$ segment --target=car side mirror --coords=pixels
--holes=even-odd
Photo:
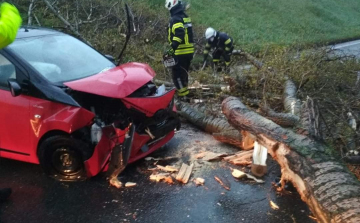
[[[114,57],[111,55],[105,55],[105,57],[113,63],[115,63],[116,62]]]
[[[16,80],[17,79],[14,79],[10,78],[9,80],[8,78],[8,83],[11,93],[13,97],[19,96],[22,92],[22,89],[20,85]]]

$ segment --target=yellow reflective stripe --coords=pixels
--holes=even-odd
[[[188,31],[189,30],[185,29],[185,44],[189,44],[189,40]]]
[[[229,62],[225,62],[225,65],[228,66],[230,65],[230,60]]]
[[[180,49],[179,51],[179,49],[175,51],[175,55],[179,55],[188,54],[194,53],[195,49],[194,51],[194,48],[189,48],[191,49]]]
[[[202,53],[207,54],[210,52],[208,50],[203,50],[205,51]]]
[[[219,62],[221,60],[219,59],[213,59],[213,62]]]
[[[189,48],[191,48],[195,46],[192,44],[180,44],[178,47],[178,49]]]
[[[169,26],[168,31],[168,40],[170,44],[171,42],[171,30]]]
[[[230,51],[231,48],[227,47],[226,46],[225,51]]]
[[[231,39],[230,38],[226,41],[225,42],[226,46],[227,45],[231,43]]]
[[[175,30],[178,28],[184,28],[184,27],[183,23],[177,23],[173,25],[172,28],[172,33],[175,34]]]
[[[183,41],[179,38],[174,36],[173,39],[173,40],[178,42],[181,43]]]
[[[183,18],[183,21],[186,23],[191,23],[191,18]]]

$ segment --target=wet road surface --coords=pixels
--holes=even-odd
[[[40,166],[10,160],[0,159],[0,187],[12,187],[13,193],[10,200],[0,204],[0,223],[25,222],[118,222],[226,222],[289,223],[293,222],[304,223],[313,222],[306,204],[302,202],[297,194],[278,196],[270,184],[280,172],[278,165],[273,160],[268,160],[268,166],[269,172],[264,179],[266,184],[255,184],[250,181],[237,181],[231,176],[230,165],[224,162],[214,162],[196,161],[192,177],[202,177],[206,179],[205,186],[197,187],[192,181],[185,185],[150,182],[149,177],[151,173],[147,169],[153,162],[142,160],[127,167],[126,171],[122,173],[120,179],[123,183],[128,182],[137,182],[137,187],[116,189],[109,187],[103,176],[99,176],[84,182],[67,183],[56,181],[44,175]],[[166,146],[152,155],[154,157],[160,157],[175,156],[179,158],[168,163],[179,167],[182,161],[186,162],[193,159],[194,154],[202,150],[208,150],[234,153],[238,150],[215,141],[211,136],[185,125]],[[231,185],[231,191],[224,190],[214,179],[215,175],[225,177]],[[270,199],[279,206],[280,210],[273,210],[269,205]]]

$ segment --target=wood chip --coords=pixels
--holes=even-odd
[[[275,210],[278,210],[279,208],[279,206],[272,201],[270,199],[270,207]]]
[[[198,159],[202,158],[203,160],[208,161],[212,161],[220,159],[221,157],[228,156],[228,154],[224,153],[216,153],[208,151],[204,152],[202,152],[196,155],[195,158]]]
[[[266,183],[262,180],[258,179],[255,177],[249,174],[247,174],[242,171],[235,169],[233,169],[232,172],[233,177],[237,178],[238,179],[244,178],[245,177],[249,179],[251,179],[258,183]]]
[[[157,169],[167,172],[177,172],[178,170],[179,169],[173,166],[170,166],[168,165],[164,167],[165,166],[157,165]]]
[[[265,181],[258,179],[255,177],[249,174],[246,174],[247,178],[251,179],[258,183],[265,183]]]
[[[131,182],[127,182],[125,185],[125,187],[133,187],[137,185],[136,183]]]
[[[243,172],[239,170],[235,169],[233,169],[232,174],[232,176],[238,179],[240,179],[246,177],[246,173]]]
[[[194,181],[195,184],[199,186],[204,185],[205,181],[205,179],[201,178],[195,178]]]
[[[180,169],[180,172],[179,170],[177,177],[176,175],[176,180],[181,181],[182,181],[182,177],[183,178],[186,171],[189,166],[187,164],[183,163]]]
[[[227,190],[230,190],[230,184],[225,178],[223,179],[219,178],[221,177],[216,176],[214,177],[217,182],[223,187]]]
[[[192,172],[192,170],[194,166],[194,164],[188,165],[183,163],[177,176],[176,175],[176,180],[185,184],[188,183],[190,176]]]
[[[224,160],[231,163],[236,165],[240,165],[244,166],[252,164],[253,149],[248,151],[242,151],[232,156],[225,157]]]
[[[159,182],[170,176],[170,174],[168,173],[160,173],[158,174],[154,174],[150,175],[150,180],[154,181]]]
[[[182,180],[183,183],[186,184],[187,184],[190,178],[194,165],[195,164],[191,164],[187,169]]]

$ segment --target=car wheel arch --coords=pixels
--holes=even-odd
[[[47,139],[51,137],[59,135],[66,136],[66,135],[69,136],[70,134],[64,131],[60,130],[52,130],[47,132],[40,138],[40,139],[37,146],[37,154],[38,158],[40,158],[39,155],[39,149],[42,143]]]

